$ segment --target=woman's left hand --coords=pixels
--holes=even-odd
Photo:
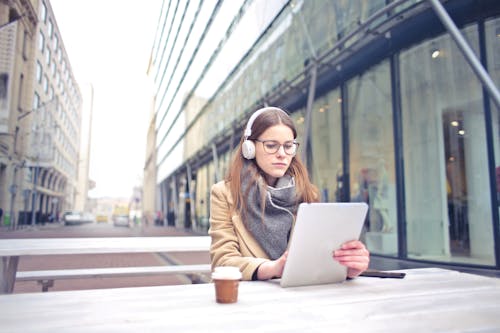
[[[353,278],[357,276],[367,269],[368,269],[370,258],[370,254],[363,243],[357,240],[351,241],[342,244],[341,248],[333,252],[333,258],[343,265],[348,268],[347,275],[349,278]]]

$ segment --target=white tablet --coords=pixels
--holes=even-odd
[[[333,259],[333,251],[339,248],[345,242],[359,239],[368,208],[368,204],[361,202],[354,203],[303,203],[299,205],[296,222],[290,240],[289,252],[280,283],[282,287],[298,286],[333,283],[344,281],[347,275],[347,268]]]

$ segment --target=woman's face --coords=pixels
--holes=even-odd
[[[283,144],[288,143],[288,145],[295,140],[291,129],[283,124],[279,124],[268,128],[254,141],[256,148],[256,157],[255,157],[257,165],[264,171],[266,181],[268,185],[274,186],[278,178],[282,177],[287,171],[294,155],[285,154],[285,148]],[[269,151],[269,147],[273,148],[276,143],[280,145],[278,150],[274,153],[268,153],[265,149],[264,145],[267,145]]]

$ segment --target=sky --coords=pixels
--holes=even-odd
[[[134,186],[141,184],[145,157],[147,128],[151,113],[152,83],[147,79],[146,72],[161,7],[161,0],[134,1],[130,0],[50,0],[51,4],[73,73],[78,83],[82,85],[92,83],[94,91],[94,103],[91,134],[90,164],[89,177],[96,182],[96,188],[88,192],[90,197],[130,197]]]

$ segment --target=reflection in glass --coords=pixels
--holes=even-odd
[[[342,136],[341,123],[341,102],[339,90],[337,89],[325,96],[316,100],[313,106],[311,118],[311,125],[312,129],[311,134],[312,164],[312,181],[320,190],[322,202],[334,202],[341,201],[343,179],[342,174],[342,144],[341,140]]]
[[[368,203],[370,208],[365,222],[363,239],[371,252],[382,254],[397,254],[396,196],[394,160],[394,152],[391,96],[390,75],[389,62],[384,62],[348,82],[349,145],[350,165],[350,179],[351,201],[360,201]]]
[[[485,22],[485,26],[486,44],[488,64],[488,71],[492,79],[498,88],[500,85],[500,18]],[[500,111],[491,100],[490,105],[492,121],[491,125],[493,128],[493,144],[495,164],[495,168],[497,203],[500,216]]]
[[[401,88],[405,174],[407,236],[408,257],[439,261],[462,262],[490,265],[494,263],[490,192],[483,190],[489,187],[484,115],[481,85],[449,35],[444,35],[401,53]],[[475,25],[466,28],[461,32],[478,55],[478,33]]]

